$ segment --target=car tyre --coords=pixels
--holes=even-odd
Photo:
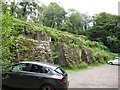
[[[53,86],[49,85],[43,85],[40,90],[55,90]]]
[[[111,62],[108,64],[113,65],[113,63]]]

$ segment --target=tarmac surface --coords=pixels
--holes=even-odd
[[[87,70],[84,70],[76,72],[70,73],[68,74],[70,83],[69,86],[69,88],[118,88],[118,66],[120,69],[120,66],[116,65],[105,65],[98,67],[94,67]]]

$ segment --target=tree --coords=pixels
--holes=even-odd
[[[33,5],[29,2],[27,1],[25,2],[21,2],[20,1],[19,6],[21,6],[21,8],[19,8],[21,12],[18,11],[18,12],[20,16],[18,17],[22,18],[21,17],[25,20],[27,20],[27,16],[31,13],[32,13],[32,9],[31,5]]]
[[[60,7],[57,3],[53,2],[49,4],[46,8],[44,12],[44,16],[43,25],[54,28],[56,25],[57,27],[58,30],[60,26],[63,22],[66,14],[66,13],[64,9],[65,8]]]
[[[90,16],[89,16],[86,14],[82,14],[81,18],[82,16],[82,21],[81,22],[83,25],[83,30],[86,31],[90,26],[89,27],[90,20]]]
[[[105,45],[109,47],[111,51],[116,52],[119,52],[120,50],[118,51],[119,47],[118,49],[118,45],[120,41],[118,38],[120,38],[120,36],[118,34],[120,31],[120,27],[118,25],[120,22],[120,17],[115,15],[110,14],[103,12],[101,12],[101,13],[95,16],[92,22],[94,22],[93,26],[92,27],[88,29],[87,33],[88,37],[90,37],[91,40],[99,41],[104,43]]]
[[[31,16],[31,19],[36,23],[40,23],[38,24],[43,25],[44,18],[44,14],[46,7],[43,3],[40,7],[39,4],[36,9],[37,9],[37,11],[36,16]]]
[[[89,21],[89,17],[86,15],[79,12],[74,9],[69,9],[68,14],[67,21],[66,25],[67,24],[66,28],[67,26],[67,31],[72,33],[75,34],[85,34],[85,30],[88,28],[89,24],[88,25]]]
[[[4,2],[0,1],[1,7],[2,8],[1,12],[5,14],[8,10],[9,4],[8,6],[7,2]]]
[[[10,11],[11,16],[13,16],[19,19],[26,20],[24,21],[28,20],[28,17],[31,17],[29,19],[33,20],[31,21],[36,21],[37,17],[36,19],[37,15],[37,10],[39,7],[39,3],[35,2],[31,0],[30,1],[28,0],[22,0],[21,2],[9,1],[9,3],[7,2],[2,2],[2,12],[5,13],[7,12],[5,11]]]
[[[11,15],[15,16],[16,18],[16,13],[17,15],[16,11],[18,7],[18,2],[16,3],[14,2],[16,1],[12,2],[11,1],[10,7],[10,11]]]

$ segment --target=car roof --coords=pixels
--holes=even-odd
[[[45,62],[35,61],[23,61],[18,63],[25,63],[34,64],[45,67],[52,68],[54,71],[57,67],[61,67],[58,65]]]

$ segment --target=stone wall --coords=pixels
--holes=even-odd
[[[67,67],[73,67],[74,66],[75,67],[79,62],[80,61],[79,48],[74,46],[63,46],[64,54],[65,56],[65,60]]]
[[[88,48],[84,48],[86,49],[82,49],[82,54],[81,55],[82,61],[84,61],[89,64],[93,63],[92,62],[92,50]]]
[[[43,34],[43,31],[36,31],[36,33],[31,35],[21,34],[24,36],[19,40],[17,40],[17,47],[16,51],[18,54],[18,59],[21,60],[27,60],[25,59],[29,60],[38,61],[48,62],[52,63],[59,64],[62,66],[71,67],[75,66],[79,64],[82,57],[82,61],[84,61],[88,63],[89,65],[91,62],[92,56],[92,52],[91,50],[87,48],[82,50],[82,54],[80,59],[80,56],[79,47],[75,46],[68,46],[63,44],[63,41],[60,42],[62,43],[58,45],[53,41],[51,41],[51,37],[48,37],[47,34]],[[55,52],[53,53],[59,56],[57,57],[52,57],[52,52]],[[67,41],[69,45],[69,43],[71,42]],[[64,37],[61,39],[64,40],[63,38],[66,38]]]
[[[50,46],[51,38],[52,37],[48,37],[47,34],[43,34],[43,31],[37,31],[35,35],[27,35],[23,34],[23,37],[19,40],[17,40],[17,46],[18,58],[19,60],[23,60],[27,59],[29,60],[40,61],[49,62],[53,63],[52,59]],[[21,51],[18,50],[21,49]]]
[[[50,46],[51,48],[51,50],[53,50],[57,52],[59,53],[57,54],[59,54],[57,59],[54,59],[54,60],[57,64],[61,64],[62,65],[63,64],[68,67],[70,67],[75,66],[78,62],[79,64],[80,59],[79,50],[79,48],[74,46],[65,46],[64,44],[56,45],[53,41]]]

